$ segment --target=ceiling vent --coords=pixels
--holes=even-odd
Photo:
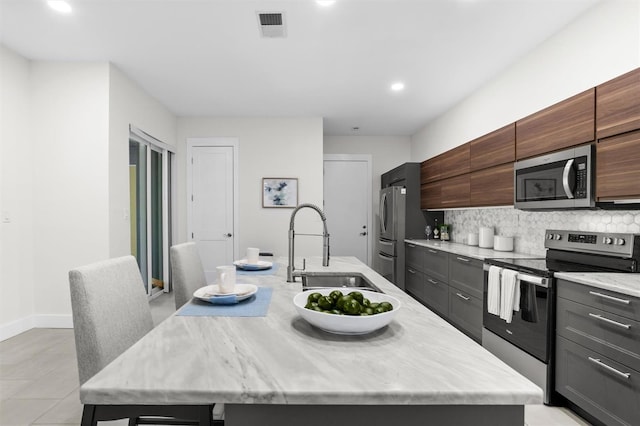
[[[281,38],[286,37],[285,17],[283,12],[257,12],[260,29],[262,37],[276,38],[280,37]]]

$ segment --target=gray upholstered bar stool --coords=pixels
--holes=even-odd
[[[146,334],[153,328],[152,316],[137,262],[133,256],[126,256],[90,264],[70,271],[69,276],[76,349],[80,383],[84,383]],[[126,405],[112,406],[84,405],[82,425],[94,425],[99,421],[129,418],[129,424],[213,424],[212,412],[213,404],[203,406],[152,406]],[[141,416],[163,416],[151,418]]]
[[[197,289],[207,285],[204,269],[197,249],[196,243],[191,242],[174,245],[170,249],[170,260],[172,283],[175,300],[176,311],[191,299],[193,294]]]

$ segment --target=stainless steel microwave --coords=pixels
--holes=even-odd
[[[528,210],[591,208],[595,207],[594,185],[595,159],[595,144],[590,144],[516,162],[514,166],[514,206],[519,209]]]

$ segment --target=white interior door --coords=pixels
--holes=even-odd
[[[371,211],[372,202],[371,183],[371,157],[367,155],[324,155],[324,209],[327,219],[327,224],[330,235],[330,254],[337,256],[355,256],[367,265],[371,265],[371,230],[372,226]]]
[[[208,282],[214,282],[216,278],[216,266],[229,265],[233,263],[235,248],[234,207],[235,165],[234,156],[235,150],[233,146],[190,146],[191,157],[188,161],[191,191],[188,195],[189,213],[189,239],[197,243],[200,255]]]

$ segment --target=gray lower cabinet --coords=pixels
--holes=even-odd
[[[449,285],[445,282],[440,281],[430,276],[425,274],[425,282],[424,299],[426,304],[434,311],[443,317],[447,318],[449,314]]]
[[[483,299],[483,286],[484,280],[483,265],[482,261],[454,254],[449,254],[449,284],[479,299]]]
[[[477,341],[481,341],[482,337],[482,323],[483,303],[482,299],[473,296],[451,285],[449,287],[449,320]]]
[[[484,280],[483,265],[482,261],[450,253],[448,258],[449,272],[449,317],[452,322],[469,335],[480,342],[482,337],[483,295],[483,284]]]
[[[424,282],[425,280],[424,273],[410,266],[407,266],[405,272],[405,291],[412,296],[417,299],[424,302],[425,296],[425,286]]]
[[[405,290],[415,298],[458,328],[476,340],[481,342],[482,320],[482,298],[484,274],[482,268],[482,261],[434,249],[418,246],[414,244],[406,243],[405,247],[406,259]]]
[[[600,421],[608,425],[640,425],[640,299],[611,291],[599,289],[565,280],[559,278],[557,285],[556,390],[570,401]]]
[[[423,271],[424,267],[426,251],[425,247],[416,246],[415,244],[405,243],[405,263],[407,267],[410,267],[419,271]]]
[[[442,251],[429,248],[425,248],[424,272],[433,277],[443,282],[448,282],[449,276],[448,259],[449,253]]]

